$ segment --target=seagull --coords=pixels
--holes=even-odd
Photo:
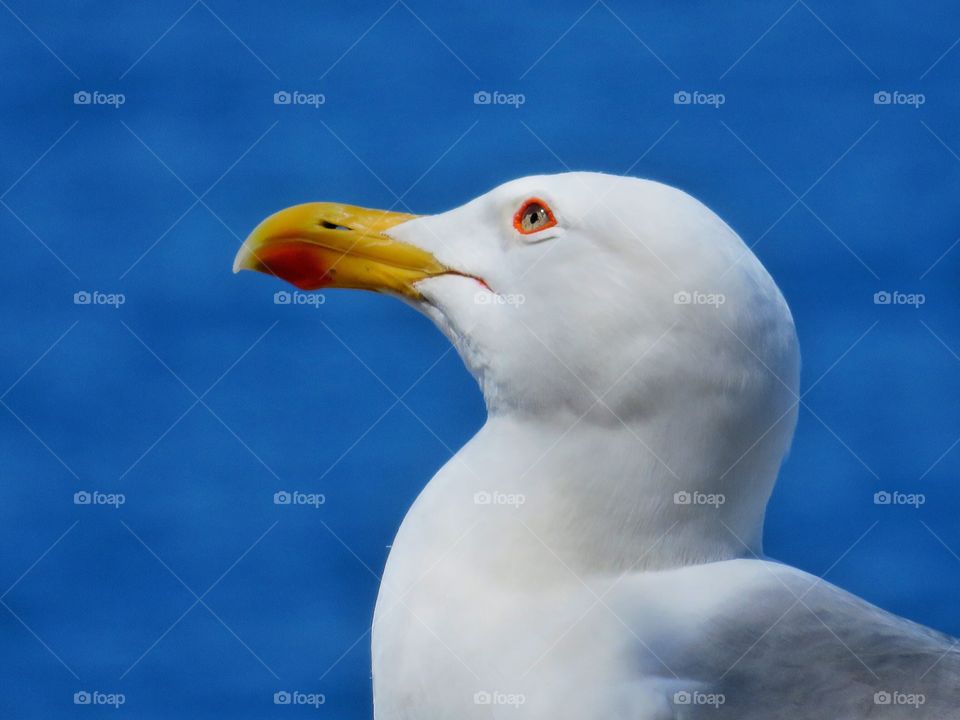
[[[711,210],[685,192],[651,180],[581,172],[514,179],[451,211],[425,217],[335,203],[307,203],[282,210],[263,221],[242,244],[233,268],[267,272],[303,290],[354,288],[393,294],[430,318],[452,343],[483,392],[488,418],[480,431],[429,480],[403,520],[386,562],[372,626],[374,712],[377,720],[469,720],[476,718],[644,720],[683,718],[763,719],[960,718],[960,643],[951,637],[891,614],[821,579],[763,556],[762,537],[765,508],[794,432],[799,401],[799,348],[792,315],[774,280],[735,232]]]

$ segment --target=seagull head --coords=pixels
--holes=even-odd
[[[651,472],[660,474],[664,491],[742,494],[725,519],[742,530],[746,544],[758,547],[763,510],[795,426],[800,356],[792,317],[779,289],[751,251],[718,216],[690,195],[661,183],[633,178],[580,172],[526,177],[508,182],[450,211],[424,217],[334,203],[310,203],[287,208],[267,218],[253,231],[236,256],[234,270],[251,269],[277,276],[304,290],[355,288],[395,294],[428,316],[449,337],[482,388],[490,417],[507,416],[519,422],[577,423],[575,436],[592,428],[612,427],[646,458]]]

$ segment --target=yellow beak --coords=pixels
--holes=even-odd
[[[290,207],[273,214],[259,224],[241,246],[233,265],[234,273],[244,269],[254,270],[278,277],[304,290],[327,288],[352,288],[394,293],[413,298],[421,297],[413,286],[418,281],[450,271],[428,252],[389,237],[384,231],[418,216],[333,203],[308,203]]]

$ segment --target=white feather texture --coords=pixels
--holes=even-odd
[[[385,570],[373,630],[375,712],[378,720],[658,718],[816,718],[957,717],[958,661],[949,639],[885,613],[816,578],[762,558],[763,513],[796,423],[800,356],[791,314],[774,281],[736,234],[707,207],[681,191],[650,181],[586,173],[516,179],[450,212],[403,222],[388,234],[433,253],[446,266],[486,281],[488,289],[469,277],[442,275],[418,283],[424,300],[413,302],[452,340],[482,389],[490,417],[482,429],[426,486],[401,525]],[[532,197],[550,206],[558,225],[527,236],[514,229],[514,213]],[[923,704],[894,702],[896,692],[924,694]]]

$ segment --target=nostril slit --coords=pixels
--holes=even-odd
[[[319,223],[323,228],[328,229],[337,230],[341,230],[345,231],[350,229],[350,228],[328,221],[324,220]]]

